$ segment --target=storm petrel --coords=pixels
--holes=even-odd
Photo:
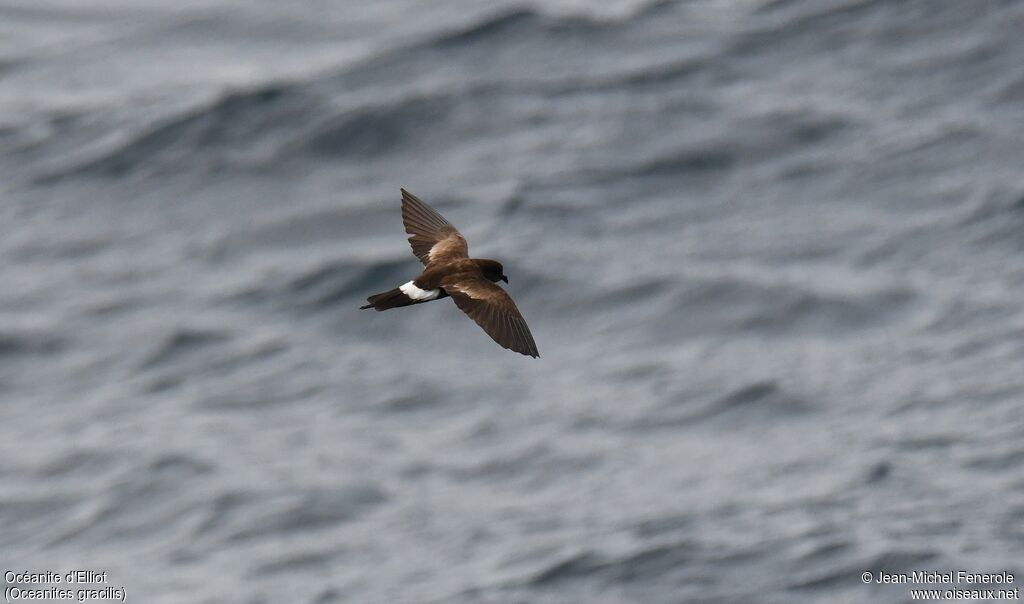
[[[379,311],[431,301],[450,296],[458,307],[471,318],[497,343],[503,347],[536,358],[539,354],[529,328],[512,299],[496,282],[501,281],[508,283],[502,264],[494,260],[469,258],[467,241],[452,224],[421,200],[402,188],[402,217],[413,252],[426,267],[421,275],[393,290],[370,296],[362,309],[372,308]]]

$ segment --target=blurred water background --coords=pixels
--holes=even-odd
[[[864,571],[956,570],[1024,573],[1024,8],[1022,2],[989,0],[700,0],[673,2],[500,1],[2,0],[0,14],[0,566],[5,570],[101,570],[133,601],[152,603],[388,602],[474,603],[905,602],[909,586],[863,585]],[[402,233],[398,190],[404,186],[434,205],[466,234],[473,255],[500,259],[543,355],[538,361],[501,350],[448,301],[380,314],[357,310],[366,296],[407,281],[420,269]]]

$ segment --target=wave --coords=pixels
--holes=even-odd
[[[151,368],[171,363],[189,356],[201,350],[224,343],[230,339],[230,334],[220,331],[182,328],[174,331],[166,336],[156,347],[142,364],[142,368]]]
[[[1000,103],[1010,104],[1017,107],[1019,103],[1024,102],[1024,77],[1017,77],[1004,84],[995,92],[995,100]]]
[[[468,99],[461,95],[442,94],[435,96],[415,96],[393,102],[357,108],[336,117],[329,118],[315,128],[309,135],[290,144],[284,152],[287,157],[302,153],[318,157],[356,157],[380,154],[397,150],[411,151],[420,150],[439,143],[432,133],[444,132],[447,139],[454,136],[450,122],[461,106],[481,99],[477,98]]]
[[[628,18],[616,21],[546,15],[532,8],[517,8],[494,15],[456,31],[443,33],[350,66],[292,81],[278,81],[240,90],[228,90],[214,100],[145,127],[99,149],[77,153],[35,179],[39,183],[51,183],[75,176],[121,178],[140,173],[170,174],[192,170],[211,173],[226,169],[253,170],[282,169],[300,158],[353,159],[389,153],[414,152],[454,145],[464,138],[468,126],[477,137],[487,128],[519,129],[517,123],[493,123],[494,104],[517,94],[557,96],[576,92],[664,83],[699,72],[702,62],[688,58],[660,59],[656,63],[619,66],[580,76],[574,66],[575,46],[599,43],[603,34],[622,34],[655,18],[672,3],[654,3]],[[501,77],[490,75],[492,68],[475,64],[483,57],[496,60],[514,48],[528,53],[540,43],[551,44],[556,55],[566,57],[558,64],[565,74],[540,67],[535,60],[523,60],[514,74],[498,68]],[[409,89],[401,73],[439,73],[436,87]]]
[[[819,110],[811,107],[794,110],[766,112],[746,119],[747,127],[742,133],[724,132],[714,138],[663,151],[653,157],[619,167],[604,169],[603,179],[616,179],[624,177],[642,177],[716,176],[720,173],[735,169],[742,163],[757,164],[768,158],[796,151],[802,152],[842,136],[856,125],[856,120],[844,114]],[[707,114],[709,110],[703,107],[687,107],[686,113]]]
[[[342,485],[331,488],[309,489],[281,496],[247,495],[234,496],[229,499],[220,498],[214,502],[213,514],[203,526],[203,532],[221,533],[224,542],[233,542],[282,538],[300,532],[324,530],[336,525],[349,522],[368,510],[389,500],[388,493],[371,483]]]
[[[519,481],[528,483],[533,489],[543,484],[560,481],[564,476],[579,473],[596,464],[597,459],[586,455],[569,455],[552,447],[545,443],[541,443],[522,450],[503,453],[471,463],[445,467],[441,470],[458,481],[483,480],[488,482]]]
[[[259,577],[268,575],[283,574],[290,574],[298,572],[312,572],[321,573],[330,572],[335,569],[335,561],[342,552],[334,550],[324,550],[281,555],[271,561],[260,564],[252,570],[252,575]],[[332,601],[341,596],[337,594],[331,596],[333,590],[325,590],[323,594],[314,601],[318,603]],[[328,601],[327,597],[332,597]]]
[[[379,289],[385,288],[384,284],[403,282],[410,265],[410,261],[404,260],[382,261],[368,263],[343,260],[329,262],[311,269],[291,279],[272,296],[288,299],[304,307],[319,309],[328,308],[347,301],[361,300]]]
[[[544,13],[531,6],[517,6],[485,17],[476,23],[454,32],[443,33],[423,43],[422,48],[448,49],[466,45],[493,44],[505,41],[520,45],[531,44],[530,36],[592,36],[598,33],[616,31],[626,27],[641,26],[646,22],[655,21],[664,17],[666,13],[676,8],[679,4],[672,0],[656,0],[642,5],[624,17],[615,19],[605,19],[576,14],[572,15],[555,16]]]
[[[719,397],[704,401],[694,400],[689,396],[673,395],[632,423],[632,428],[645,429],[685,426],[709,422],[724,425],[732,428],[753,425],[761,427],[774,423],[790,421],[814,412],[814,406],[808,402],[783,390],[775,381],[767,380],[749,383]]]
[[[441,34],[419,45],[420,49],[449,49],[460,46],[494,42],[501,38],[511,37],[521,41],[524,35],[530,35],[542,29],[551,22],[535,9],[527,7],[514,7],[497,14],[489,15],[478,22],[455,32]]]
[[[75,449],[41,466],[38,472],[39,477],[46,479],[59,479],[76,475],[85,475],[96,476],[108,471],[115,465],[116,459],[112,453],[95,450],[83,449]]]
[[[677,330],[702,333],[708,330],[733,330],[744,333],[791,334],[799,332],[835,335],[847,331],[858,331],[874,326],[882,326],[902,317],[916,298],[915,292],[905,287],[889,286],[832,291],[794,283],[762,283],[738,276],[688,277],[683,287],[677,287],[671,299],[672,307],[685,318],[675,322]]]
[[[109,481],[98,505],[92,506],[89,514],[74,515],[70,526],[61,529],[50,545],[63,545],[71,542],[96,543],[143,539],[159,534],[173,534],[195,516],[195,507],[187,498],[177,497],[191,486],[201,483],[214,474],[216,466],[191,454],[177,453],[166,453],[139,464]]]
[[[31,495],[11,493],[0,499],[0,520],[6,528],[0,536],[0,547],[8,548],[8,544],[16,548],[18,544],[28,541],[38,544],[45,541],[47,533],[54,529],[54,519],[71,517],[81,504],[80,500],[69,494],[51,494]]]
[[[988,246],[1010,245],[1016,250],[1024,249],[1024,238],[1021,234],[1024,229],[1024,186],[1009,186],[1000,184],[994,185],[987,191],[981,195],[979,199],[959,222],[960,226],[965,228],[971,242],[977,245]]]
[[[738,154],[726,146],[701,146],[703,147],[678,150],[631,168],[627,174],[637,176],[674,176],[698,172],[719,171],[726,170],[734,166],[738,159]]]
[[[756,53],[772,48],[779,48],[781,41],[810,34],[819,34],[824,29],[831,27],[847,28],[858,19],[870,17],[873,12],[879,10],[887,10],[892,4],[884,0],[843,0],[831,3],[811,2],[804,0],[777,0],[772,2],[767,2],[758,9],[758,14],[770,18],[770,24],[739,36],[735,41],[733,50],[739,54]],[[832,44],[838,43],[835,37],[812,35],[808,40],[814,42],[825,40]]]
[[[0,329],[0,362],[4,359],[22,356],[49,355],[62,350],[65,346],[64,338],[52,333],[37,330],[15,329]]]
[[[1012,450],[998,452],[981,454],[970,460],[965,464],[968,468],[992,471],[1005,471],[1020,467],[1020,465],[1024,460],[1024,449],[1010,449]]]
[[[592,580],[599,580],[604,583],[619,585],[624,583],[650,581],[667,575],[683,573],[697,557],[695,553],[698,548],[695,544],[687,541],[647,547],[624,555],[607,557],[593,552],[583,552],[561,560],[557,560],[535,574],[527,583],[532,587],[549,587],[553,584],[585,579]]]
[[[287,134],[311,114],[317,101],[297,83],[273,83],[246,90],[229,90],[212,102],[189,110],[146,128],[140,133],[128,135],[126,139],[104,150],[38,177],[36,182],[49,183],[76,176],[122,177],[141,170],[166,172],[195,167],[195,159],[200,156],[210,170],[232,163],[257,162],[272,154],[273,148],[266,148],[267,141]]]

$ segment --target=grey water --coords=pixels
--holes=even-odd
[[[915,585],[864,584],[861,574],[959,571],[1015,574],[1015,584],[950,587],[1022,587],[1024,555],[1024,2],[990,0],[701,0],[650,2],[293,1],[1,0],[0,19],[0,571],[102,571],[136,603],[692,603],[907,602]],[[382,313],[357,310],[367,296],[397,286],[418,274],[398,213],[401,186],[424,198],[464,232],[473,255],[500,259],[541,352],[537,361],[499,348],[448,300]]]

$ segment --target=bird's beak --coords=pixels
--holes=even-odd
[[[501,280],[505,282],[505,283],[509,283],[508,277],[504,275],[502,275]]]

